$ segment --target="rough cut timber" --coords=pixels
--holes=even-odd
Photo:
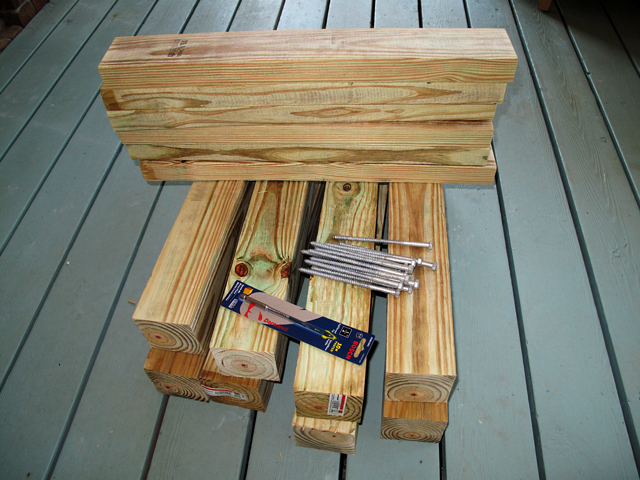
[[[159,110],[120,110],[107,112],[112,126],[118,132],[131,130],[185,128],[227,125],[330,124],[397,122],[466,121],[493,120],[497,104],[458,105],[352,105],[341,105],[303,106],[273,106],[205,108],[191,109],[191,108]]]
[[[433,250],[389,244],[389,253],[407,256],[418,257],[438,263],[436,271],[423,267],[417,267],[413,275],[420,280],[420,287],[410,295],[402,295],[398,298],[388,296],[385,384],[385,399],[408,402],[447,402],[456,376],[456,370],[446,223],[443,189],[441,185],[429,184],[401,184],[391,183],[389,190],[389,238],[433,241]]]
[[[170,233],[133,315],[134,320],[153,348],[202,354],[207,352],[212,330],[212,310],[218,303],[235,244],[235,239],[248,202],[248,186],[246,182],[236,181],[198,182],[193,184]]]
[[[146,129],[119,131],[120,139],[127,147],[132,159],[139,160],[195,160],[250,162],[260,161],[281,162],[324,163],[334,161],[358,163],[422,163],[485,166],[494,129],[490,120],[477,121],[404,122],[338,123],[310,125],[298,124],[276,125],[224,125],[188,128],[173,128],[158,130]]]
[[[494,105],[503,101],[506,83],[439,83],[382,81],[378,82],[346,82],[339,80],[334,82],[318,83],[297,82],[291,83],[209,85],[205,86],[172,86],[168,88],[155,87],[121,88],[101,88],[101,94],[107,111],[115,114],[120,111],[137,111],[141,112],[160,111],[190,112],[196,114],[201,111],[255,107],[323,107],[334,105],[395,107],[401,105],[422,105],[437,109],[439,105],[468,106],[473,104],[479,107]]]
[[[201,371],[200,372],[200,383],[204,386],[217,389],[227,390],[231,393],[247,396],[241,399],[238,395],[227,395],[213,396],[207,395],[211,400],[220,403],[237,406],[254,410],[265,412],[267,408],[269,400],[273,387],[273,382],[262,380],[249,378],[225,376],[220,373],[212,354],[208,352]]]
[[[425,442],[437,442],[441,440],[448,423],[448,403],[414,402],[404,402],[384,400],[381,433],[381,437],[386,439],[420,441]]]
[[[332,420],[337,418],[328,414],[330,394],[347,395],[344,416],[338,420],[360,423],[362,414],[365,386],[366,362],[359,366],[301,342],[294,382],[294,397],[298,416]],[[326,186],[323,209],[317,238],[319,242],[329,242],[336,234],[369,237],[375,236],[378,185],[373,183],[353,183],[331,183]],[[366,289],[314,276],[309,285],[306,309],[364,331],[368,331],[370,312],[371,292]]]
[[[240,32],[124,37],[115,38],[99,67],[105,88],[119,88],[183,86],[188,81],[190,85],[209,85],[214,77],[217,84],[259,84],[281,82],[415,81],[436,82],[505,83],[513,80],[518,58],[504,29],[332,29],[327,30]]]
[[[207,402],[210,400],[201,387],[199,376],[202,366],[205,360],[205,355],[193,354],[163,350],[152,348],[149,353],[143,368],[158,391],[163,394],[172,395]]]
[[[330,451],[347,454],[355,454],[358,428],[358,424],[354,422],[335,420],[322,420],[302,417],[294,414],[292,425],[296,445],[304,447]]]
[[[249,207],[235,253],[233,262],[225,290],[227,292],[236,280],[240,280],[271,295],[287,300],[291,300],[289,291],[292,262],[298,251],[309,219],[313,195],[309,195],[309,182],[256,182]],[[225,375],[279,381],[281,377],[287,338],[274,330],[244,318],[226,309],[219,309],[210,345],[210,349],[221,373]]]
[[[451,183],[482,184],[492,184],[496,171],[496,164],[493,152],[489,149],[487,163],[483,166],[460,166],[428,164],[398,163],[391,164],[369,163],[352,163],[345,161],[321,163],[292,163],[258,161],[254,162],[224,162],[200,160],[196,161],[165,160],[149,161],[140,161],[140,167],[144,178],[149,181],[177,181],[230,179],[247,180],[258,178],[266,180],[307,180],[332,182],[336,181],[379,182]]]

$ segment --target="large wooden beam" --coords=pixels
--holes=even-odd
[[[133,315],[134,320],[153,348],[202,354],[207,352],[212,330],[212,307],[218,303],[235,243],[235,238],[248,202],[245,196],[248,186],[244,181],[222,181],[218,182],[198,182],[193,184],[165,244]]]
[[[294,414],[292,424],[295,442],[298,446],[348,454],[355,454],[358,428],[358,424],[354,422],[334,420],[323,420],[304,417]]]
[[[116,88],[101,88],[101,95],[108,112],[135,110],[167,111],[187,109],[197,112],[201,109],[222,109],[256,107],[291,106],[362,105],[386,105],[390,106],[405,105],[455,104],[459,105],[482,104],[488,105],[502,103],[507,83],[448,83],[398,82],[383,81],[377,82],[347,82],[339,80],[331,83],[273,83],[261,85],[241,84],[194,86],[173,86],[169,89],[160,87]]]
[[[98,67],[105,87],[191,85],[219,84],[248,83],[354,81],[403,81],[420,80],[427,82],[510,82],[514,76],[517,58],[506,31],[498,29],[334,29],[328,30],[241,32],[124,37],[116,38]]]
[[[294,258],[301,247],[300,243],[310,217],[310,212],[313,195],[309,195],[310,184],[306,182],[264,182],[256,183],[235,254],[225,291],[229,290],[236,280],[241,280],[269,294],[285,300],[290,300],[290,277]],[[210,348],[221,373],[228,376],[243,377],[279,381],[281,377],[287,338],[274,330],[244,318],[226,309],[219,309],[211,341]]]
[[[273,387],[273,382],[262,380],[249,378],[225,376],[221,374],[215,361],[212,354],[207,355],[199,375],[200,382],[203,386],[221,390],[220,395],[209,395],[210,400],[220,403],[237,406],[254,410],[265,412],[267,408]]]
[[[398,298],[388,297],[385,384],[385,398],[389,400],[411,402],[447,402],[456,376],[455,354],[445,210],[443,189],[441,185],[427,184],[399,184],[391,183],[389,194],[389,238],[398,239],[433,241],[433,250],[397,245],[389,245],[389,253],[422,258],[428,261],[437,261],[437,271],[418,266],[413,275],[420,280],[420,287],[410,295],[402,295]]]
[[[304,125],[300,124],[272,125],[223,125],[192,128],[145,129],[118,131],[121,141],[126,145],[132,160],[184,160],[235,161],[240,163],[260,161],[290,163],[323,163],[335,161],[354,163],[407,163],[412,164],[423,163],[454,165],[485,165],[493,132],[492,121],[394,122]]]
[[[202,366],[205,360],[205,355],[163,350],[152,348],[149,353],[144,365],[144,370],[156,388],[160,393],[208,402],[209,398],[201,387],[199,376]]]
[[[263,162],[224,162],[200,160],[196,161],[165,160],[151,161],[140,161],[140,167],[144,178],[149,181],[178,181],[227,179],[248,180],[263,179],[268,180],[333,181],[442,183],[492,184],[496,171],[496,163],[492,151],[488,148],[486,166],[439,165],[431,164],[409,164],[351,163],[342,161],[305,163]]]
[[[344,416],[338,420],[356,422],[361,420],[365,386],[366,364],[356,365],[301,342],[294,384],[294,397],[298,416],[332,420],[337,418],[328,414],[330,394],[347,395]],[[318,242],[328,242],[337,234],[371,237],[375,235],[378,185],[371,183],[329,183],[326,188],[318,235]],[[310,282],[306,309],[364,331],[368,331],[371,293],[366,289],[314,276]]]
[[[414,402],[403,402],[384,400],[381,433],[381,437],[387,439],[419,441],[424,442],[440,442],[448,423],[448,403]]]

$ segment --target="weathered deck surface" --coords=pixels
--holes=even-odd
[[[137,478],[507,479],[638,479],[640,411],[640,3],[629,0],[558,0],[549,13],[539,13],[533,0],[52,0],[0,56],[0,479]],[[290,345],[284,383],[276,385],[267,414],[216,404],[204,404],[158,394],[142,370],[148,346],[130,317],[189,186],[146,183],[112,131],[100,98],[97,65],[114,36],[203,31],[373,27],[505,27],[520,57],[517,74],[496,114],[494,144],[499,171],[495,185],[483,187],[447,185],[446,194],[456,345],[459,377],[450,402],[450,424],[441,445],[380,440],[384,348],[374,351],[369,367],[367,402],[355,457],[295,447],[290,426],[293,412],[292,385],[298,346]],[[385,338],[385,299],[377,296],[372,328],[382,343]]]

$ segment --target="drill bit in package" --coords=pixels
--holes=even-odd
[[[268,294],[237,280],[220,305],[253,321],[263,324],[288,336],[311,345],[333,355],[359,365],[363,363],[375,339],[374,335],[343,324],[319,315]]]

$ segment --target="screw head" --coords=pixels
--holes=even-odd
[[[238,263],[235,267],[235,272],[239,277],[243,277],[247,276],[248,272],[248,268],[246,264],[242,263]]]

